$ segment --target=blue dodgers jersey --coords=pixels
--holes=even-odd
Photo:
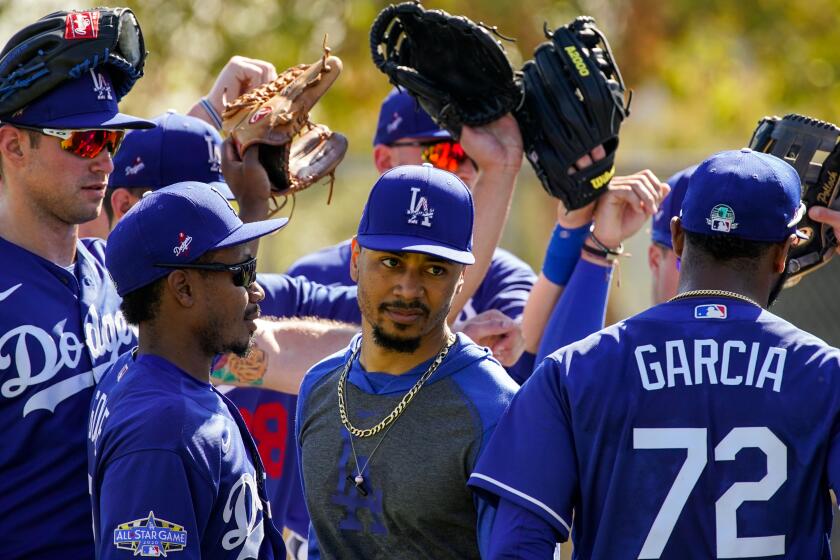
[[[529,293],[536,280],[533,270],[525,263],[507,251],[497,248],[484,279],[474,295],[466,304],[459,317],[460,322],[490,309],[497,309],[514,319],[519,319],[523,312]],[[309,279],[323,284],[348,286],[355,285],[350,276],[351,243],[349,240],[305,256],[294,263],[288,270],[288,274],[294,276],[304,276]]]
[[[237,407],[256,443],[267,474],[266,488],[277,525],[287,527],[305,536],[309,522],[298,476],[294,422],[297,396],[256,388],[220,388]],[[360,322],[361,317],[356,297],[357,287],[324,286],[300,277],[293,277],[283,274],[259,274],[258,280],[267,295],[260,304],[262,315],[278,317],[315,317],[354,323]]]
[[[95,382],[118,356],[137,343],[119,308],[120,300],[104,267],[104,242],[88,239],[77,242],[77,258],[72,270],[65,269],[0,238],[0,255],[7,264],[0,278],[0,418],[4,429],[3,444],[0,449],[0,508],[3,512],[0,530],[4,558],[91,558],[93,551],[84,447],[87,430],[87,412]]]
[[[286,557],[281,535],[274,527],[265,493],[264,472],[256,447],[234,405],[208,384],[196,379],[161,357],[146,354],[135,357],[129,353],[119,360],[99,384],[91,402],[87,450],[96,553],[98,559],[139,556],[216,559],[281,559]]]
[[[574,517],[573,537],[575,558],[662,558],[669,559],[750,558],[830,558],[828,539],[832,518],[829,485],[836,490],[840,477],[840,440],[838,436],[840,404],[840,352],[765,310],[733,299],[691,298],[658,306],[564,348],[549,356],[515,397],[471,477],[470,485],[483,491],[490,500],[499,495],[540,516],[565,540]]]

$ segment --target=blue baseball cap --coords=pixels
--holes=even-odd
[[[373,250],[397,252],[417,252],[436,256],[462,264],[473,264],[475,259],[472,253],[472,237],[474,214],[472,195],[466,185],[454,174],[435,168],[431,164],[399,166],[385,172],[373,186],[363,212],[357,235],[357,241],[362,247]]]
[[[84,73],[77,79],[68,80],[11,115],[0,116],[3,123],[42,128],[67,129],[139,129],[152,128],[156,125],[150,121],[118,112],[117,99],[107,69],[97,68]]]
[[[394,88],[383,101],[380,111],[376,134],[373,141],[374,146],[381,144],[388,145],[403,139],[425,140],[442,139],[452,139],[451,133],[440,128],[408,92]]]
[[[801,201],[801,187],[799,175],[791,165],[776,156],[744,148],[717,153],[700,164],[691,176],[682,206],[681,216],[682,226],[687,231],[702,234],[728,235],[748,240],[775,243],[784,241],[792,234],[800,235],[795,228],[806,210]]]
[[[679,215],[691,175],[698,166],[694,165],[675,174],[667,180],[671,190],[661,203],[658,211],[654,216],[652,222],[651,235],[652,241],[672,249],[672,243],[670,227],[670,223],[672,218]]]
[[[110,234],[105,252],[106,266],[116,285],[118,294],[122,296],[169,274],[170,269],[160,268],[156,264],[176,264],[193,262],[209,251],[242,244],[280,229],[289,221],[285,218],[246,223],[242,222],[231,205],[218,190],[207,184],[196,182],[183,182],[146,193],[126,214]]]
[[[175,183],[190,181],[210,184],[230,200],[235,199],[221,173],[221,151],[222,139],[219,133],[203,120],[170,111],[151,120],[157,125],[154,129],[133,131],[127,134],[119,150],[113,157],[114,171],[109,177],[109,188],[132,188],[143,187],[156,190]]]

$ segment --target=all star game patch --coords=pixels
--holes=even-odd
[[[149,557],[165,557],[171,552],[182,551],[187,545],[187,533],[183,526],[161,519],[155,518],[154,512],[150,511],[147,517],[120,524],[114,531],[114,544],[117,549],[131,551],[134,556]]]

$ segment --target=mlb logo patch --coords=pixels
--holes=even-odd
[[[720,304],[706,304],[696,306],[694,312],[694,317],[700,319],[727,319],[727,309],[726,305]]]
[[[98,11],[85,11],[81,12],[72,12],[66,15],[65,22],[65,29],[64,38],[69,40],[78,39],[92,39],[98,37],[99,25],[99,17],[100,15]]]
[[[718,204],[711,210],[710,217],[706,219],[706,221],[712,231],[722,233],[729,233],[738,227],[738,223],[735,222],[735,214],[730,206],[723,204]]]

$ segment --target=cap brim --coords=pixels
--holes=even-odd
[[[245,243],[274,232],[285,226],[288,222],[288,218],[278,218],[262,221],[245,223],[228,236],[212,247],[208,250],[220,249]]]
[[[422,140],[445,139],[452,139],[452,135],[448,131],[441,129],[434,129],[426,131],[413,134],[400,138],[400,140],[406,139],[415,140]]]
[[[89,113],[79,114],[51,120],[52,121],[39,121],[36,125],[40,128],[89,129],[149,129],[157,127],[154,122],[130,115],[121,113],[108,113]]]
[[[387,235],[362,235],[357,236],[358,243],[365,248],[378,251],[401,252],[413,252],[426,254],[438,257],[461,264],[470,265],[476,263],[472,252],[455,249],[441,244],[432,243],[427,239],[409,236]]]

